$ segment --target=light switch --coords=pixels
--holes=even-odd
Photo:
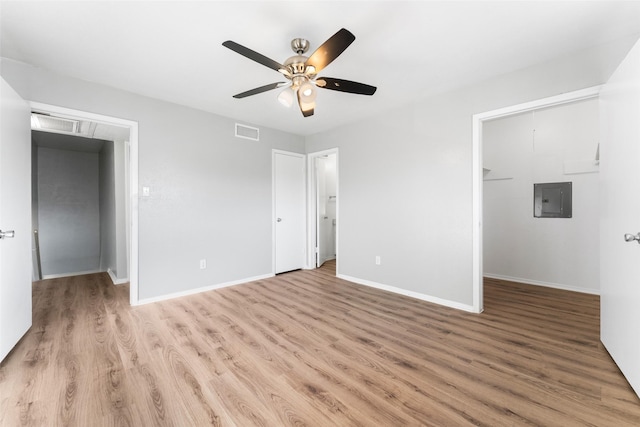
[[[142,188],[142,196],[145,197],[149,197],[150,195],[150,187],[145,187],[147,186],[143,187]]]

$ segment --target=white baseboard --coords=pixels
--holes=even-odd
[[[109,268],[108,267],[107,271],[114,285],[119,285],[124,284],[129,282],[129,280],[128,278],[118,279],[111,269]]]
[[[168,300],[181,297],[200,293],[223,288],[247,283],[274,277],[273,273],[264,275],[252,277],[229,282],[197,288],[195,289],[174,293],[156,297],[141,299],[134,305],[142,305],[162,301]]]
[[[509,281],[524,284],[534,285],[576,292],[596,295],[600,295],[600,291],[598,290],[583,288],[567,285],[549,282],[540,281],[528,279],[499,275],[484,273],[483,276],[487,278]]]
[[[473,306],[460,303],[416,292],[378,283],[341,274],[338,274],[337,277],[344,280],[363,285],[395,293],[436,304],[444,306],[469,312],[474,312]]]
[[[47,275],[43,275],[42,280],[60,278],[64,277],[68,277],[84,275],[100,273],[104,272],[101,270],[91,270],[89,271],[78,272],[70,273],[55,274]]]

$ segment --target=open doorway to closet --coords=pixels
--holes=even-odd
[[[338,237],[338,149],[333,149],[325,151],[314,153],[308,155],[309,187],[309,237],[310,247],[308,252],[311,256],[308,261],[311,268],[318,268],[328,261],[337,260],[338,249],[337,247]]]
[[[31,119],[32,135],[32,183],[33,279],[38,280],[102,272],[107,272],[114,284],[130,283],[130,301],[137,304],[137,264],[132,247],[138,243],[133,235],[131,190],[138,179],[132,179],[132,139],[137,142],[137,126],[127,121],[89,114],[33,103]],[[133,174],[137,178],[137,169]]]
[[[486,178],[492,178],[499,185],[508,183],[512,178],[511,174],[484,162],[483,155],[484,147],[483,134],[485,122],[519,114],[564,105],[598,97],[599,87],[592,87],[551,97],[473,115],[473,244],[473,312],[483,312],[483,288],[484,266],[483,242],[485,238],[483,234],[483,224],[485,220],[483,216],[484,198],[483,189]],[[584,158],[576,158],[570,149],[562,154],[567,154],[571,153],[571,157],[554,162],[561,164],[562,174],[566,171],[572,171],[571,175],[595,172],[598,153],[597,145],[588,149]],[[522,191],[522,197],[526,197],[525,210],[533,217],[533,190],[526,194]],[[519,233],[503,240],[506,246],[521,238]],[[509,169],[515,172],[519,170],[514,163],[509,163]],[[505,193],[501,191],[496,191],[496,198]],[[543,178],[540,174],[535,174],[536,181]],[[532,138],[530,146],[533,147]],[[581,126],[580,122],[575,126]],[[507,207],[503,202],[502,206]],[[562,181],[566,181],[563,176]],[[527,242],[526,238],[522,241]]]
[[[483,265],[484,277],[590,293],[599,293],[599,162],[598,157],[599,135],[599,105],[597,96],[559,105],[545,107],[487,121],[483,124],[483,163],[484,167],[483,196]]]

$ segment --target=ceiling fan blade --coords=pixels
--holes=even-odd
[[[308,103],[304,102],[301,98],[300,91],[297,91],[297,96],[300,109],[304,117],[308,117],[313,115],[314,113],[315,106],[315,102]]]
[[[307,60],[305,64],[307,66],[313,66],[316,73],[324,68],[335,59],[355,40],[355,36],[346,29],[342,28],[319,47],[314,52]]]
[[[285,67],[281,64],[267,57],[248,48],[230,40],[229,40],[222,43],[222,45],[250,59],[263,65],[276,71],[285,70]]]
[[[238,99],[243,98],[254,95],[274,89],[281,87],[288,83],[282,82],[278,82],[276,83],[268,84],[263,86],[252,89],[235,95],[232,97]]]
[[[346,80],[327,77],[319,77],[315,82],[316,86],[327,89],[350,93],[365,95],[372,95],[376,92],[377,88],[373,86],[357,82]]]

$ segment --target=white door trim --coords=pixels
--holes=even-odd
[[[315,159],[324,156],[334,154],[336,155],[336,274],[338,274],[339,252],[339,230],[340,226],[339,213],[339,205],[340,201],[339,192],[339,148],[333,148],[326,150],[320,151],[307,154],[307,211],[308,215],[307,224],[307,250],[306,269],[314,269],[316,265],[316,247],[315,243],[317,234],[317,219],[316,215],[317,199],[317,189]]]
[[[129,145],[129,202],[130,234],[131,238],[129,251],[130,257],[129,261],[130,305],[137,305],[139,300],[138,279],[138,246],[139,242],[138,229],[138,122],[130,120],[113,117],[47,104],[36,102],[29,102],[31,109],[55,114],[68,118],[81,119],[111,125],[126,127],[130,128]]]
[[[529,102],[502,108],[473,115],[472,120],[473,127],[472,136],[472,169],[473,179],[472,202],[472,247],[473,301],[472,308],[474,312],[479,313],[483,311],[483,274],[482,255],[483,247],[482,238],[483,178],[483,162],[482,155],[483,151],[482,140],[483,122],[489,120],[529,111],[597,97],[602,86],[595,86]]]

